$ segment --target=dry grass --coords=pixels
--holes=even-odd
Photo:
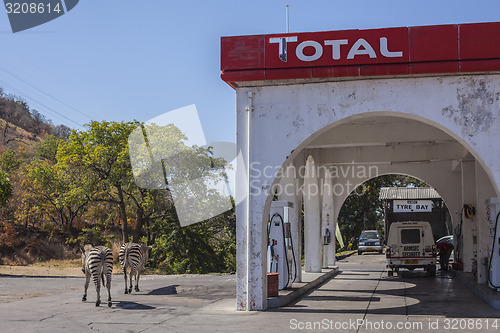
[[[43,262],[38,262],[31,265],[18,266],[14,265],[0,265],[0,275],[32,276],[60,276],[64,277],[73,276],[82,277],[84,276],[81,269],[82,265],[81,259],[74,259],[70,260],[51,260]],[[119,263],[115,263],[113,267],[113,274],[123,274]]]
[[[82,277],[83,275],[81,268],[81,265],[76,267],[72,266],[69,266],[65,264],[60,266],[56,264],[50,265],[38,265],[34,265],[22,266],[16,266],[0,265],[0,275],[30,276],[49,276],[67,277],[71,276]]]
[[[39,267],[50,267],[63,269],[66,268],[81,268],[82,264],[82,263],[81,259],[58,260],[57,260],[53,259],[48,261],[34,263],[32,266]]]

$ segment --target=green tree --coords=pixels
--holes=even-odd
[[[154,266],[161,272],[167,274],[178,274],[185,273],[202,274],[214,272],[234,272],[236,268],[236,235],[235,231],[236,219],[233,209],[207,221],[184,227],[180,226],[173,216],[169,218],[155,221],[152,227],[157,235],[151,258]]]
[[[120,215],[122,230],[122,238],[124,242],[128,241],[128,226],[125,188],[129,186],[132,181],[130,162],[127,144],[127,139],[131,132],[138,124],[137,122],[100,122],[94,121],[87,125],[88,129],[84,131],[73,131],[67,140],[59,148],[57,154],[58,164],[64,167],[71,167],[84,176],[94,191],[90,199],[96,202],[108,202],[116,205]]]
[[[36,149],[35,157],[47,160],[56,163],[58,159],[56,158],[58,149],[60,145],[64,140],[53,135],[49,135],[43,140],[35,145]]]
[[[209,202],[218,204],[223,199],[210,184],[224,178],[224,160],[213,156],[211,147],[188,147],[185,143],[186,139],[179,129],[172,125],[164,126],[151,125],[146,128],[148,135],[145,139],[143,129],[138,122],[91,122],[83,131],[73,131],[66,141],[55,138],[51,138],[37,145],[36,159],[27,166],[24,187],[27,193],[24,206],[32,216],[42,216],[69,230],[77,218],[87,221],[80,231],[76,240],[100,242],[111,239],[115,217],[119,216],[123,241],[128,241],[131,226],[134,242],[145,241],[154,245],[152,260],[166,272],[185,273],[200,273],[224,271],[235,271],[235,225],[234,208],[199,224],[181,227],[172,197],[172,190],[182,194],[181,198],[189,202],[192,210],[206,212],[210,207],[202,200],[197,200],[200,193],[210,198]],[[129,139],[133,131],[138,135],[135,147]],[[134,176],[129,148],[135,149],[132,159],[135,163]],[[110,205],[115,205],[116,211],[109,211]],[[199,178],[200,182],[191,182]],[[149,147],[145,142],[149,139]]]
[[[43,215],[67,232],[74,233],[73,226],[75,219],[83,214],[85,207],[89,201],[89,193],[90,189],[83,178],[78,174],[71,173],[71,169],[66,168],[62,168],[56,164],[52,164],[47,161],[35,160],[26,167],[26,174],[22,181],[22,184],[31,200],[26,200],[31,204],[35,202],[37,204],[27,208],[31,213]]]
[[[15,151],[10,149],[8,149],[0,155],[0,170],[4,172],[9,174],[15,172],[19,167],[22,163],[21,159],[20,159],[15,155],[17,155]]]
[[[0,172],[0,207],[4,207],[6,206],[8,201],[12,196],[13,192],[13,188],[12,183],[11,183],[6,173]]]
[[[176,209],[182,209],[182,217],[194,221],[198,221],[206,216],[213,216],[218,214],[223,206],[224,200],[229,210],[228,202],[210,185],[225,179],[224,168],[225,161],[221,158],[213,158],[212,147],[187,146],[184,142],[186,138],[178,128],[173,125],[161,126],[152,124],[137,128],[129,139],[130,152],[135,174],[135,179],[141,187],[135,186],[126,189],[126,193],[135,205],[136,219],[136,228],[134,232],[134,242],[138,239],[141,228],[151,220],[162,215],[162,211],[170,214],[170,208],[173,204],[171,193],[175,193]],[[160,205],[155,198],[162,192],[166,196]],[[147,133],[147,139],[150,144],[145,144],[144,133]]]

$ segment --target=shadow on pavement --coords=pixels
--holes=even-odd
[[[155,309],[155,307],[138,303],[134,302],[131,302],[121,301],[117,303],[116,306],[117,307],[128,310],[150,310]]]
[[[500,317],[500,311],[493,309],[477,297],[473,295],[457,280],[437,277],[428,277],[425,272],[402,272],[401,277],[387,277],[386,273],[382,273],[380,278],[372,277],[365,277],[362,269],[343,273],[311,292],[285,307],[267,310],[271,312],[287,313],[332,314],[360,314],[433,316],[439,314],[444,317],[465,318],[496,318]],[[366,280],[380,281],[375,288],[363,288]],[[359,285],[359,289],[351,287],[344,289],[334,287],[338,280],[338,286],[352,286]],[[368,308],[360,308],[359,303],[366,302]]]
[[[172,285],[164,287],[163,287],[152,290],[147,294],[149,295],[176,295],[177,293],[176,287],[180,286],[178,285]]]

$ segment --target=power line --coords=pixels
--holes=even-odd
[[[44,94],[49,97],[66,106],[78,113],[90,119],[91,120],[95,120],[91,116],[77,109],[61,100],[54,96],[37,87],[18,76],[12,73],[1,67],[0,66],[0,70],[1,70],[6,73],[19,80],[32,88]]]
[[[8,45],[3,45],[0,49],[0,53],[5,52],[16,59],[24,61],[24,64],[20,67],[27,69],[26,64],[34,68],[30,69],[30,73],[34,71],[38,71],[41,76],[47,77],[52,75],[52,72],[47,70],[43,67],[36,63],[32,61],[32,58],[27,58],[25,53],[19,53],[14,49]],[[100,95],[96,95],[93,90],[89,90],[87,87],[84,91],[81,86],[75,84],[75,82],[68,80],[64,80],[60,83],[66,87],[84,93],[88,96],[92,97],[91,99],[100,103],[100,104],[105,106],[108,110],[112,110],[118,113],[123,111],[116,108],[114,104],[108,104],[108,101],[104,100]],[[30,77],[30,82],[36,85],[40,86],[45,87],[44,83]],[[15,68],[19,67],[17,64],[10,64],[3,62],[1,64],[10,68]],[[24,77],[27,77],[27,73],[23,73]],[[90,119],[95,120],[97,119],[89,116]],[[19,74],[21,73],[16,70]],[[6,57],[7,59],[10,57]]]
[[[52,112],[53,113],[81,127],[83,127],[83,125],[75,121],[56,111],[42,103],[16,88],[2,80],[0,80],[1,84],[5,86],[6,86],[11,90],[18,93],[20,97],[24,97],[25,96],[32,101],[46,109],[46,111]],[[66,122],[57,116],[55,117],[64,122]]]

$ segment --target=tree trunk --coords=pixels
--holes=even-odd
[[[122,221],[121,225],[122,233],[122,239],[123,243],[127,243],[128,241],[128,225],[124,199],[123,194],[121,187],[117,186],[117,187],[119,199],[118,207],[119,205],[120,214]]]
[[[136,226],[134,230],[133,238],[133,242],[136,243],[138,243],[144,222],[144,218],[142,208],[138,208],[136,212]]]
[[[147,229],[146,229],[147,245],[151,245],[152,244],[151,239],[151,234],[149,228],[149,218],[146,218],[145,221],[145,225]]]

